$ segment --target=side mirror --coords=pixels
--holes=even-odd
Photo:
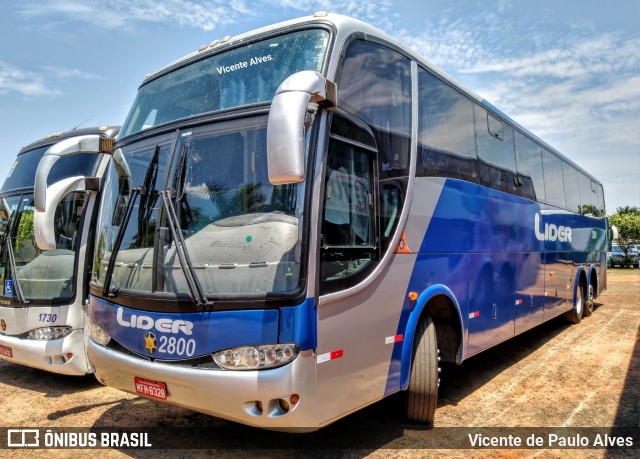
[[[112,138],[95,135],[84,135],[63,140],[49,148],[40,161],[37,168],[34,186],[34,203],[37,211],[44,212],[46,208],[47,198],[47,182],[49,174],[55,164],[61,157],[66,156],[83,153],[97,154],[100,153],[111,154],[113,151],[113,146],[114,142]]]
[[[69,193],[75,191],[84,191],[92,188],[95,178],[88,178],[77,176],[64,179],[48,187],[46,197],[46,202],[43,210],[36,209],[34,213],[34,235],[37,247],[42,250],[56,250],[57,243],[54,231],[55,225],[54,219],[58,203]]]
[[[612,225],[610,228],[611,230],[611,240],[616,241],[619,239],[619,235],[617,227]]]
[[[267,153],[269,182],[274,185],[293,183],[299,183],[304,181],[306,150],[305,149],[305,122],[308,112],[315,112],[319,104],[323,104],[328,108],[335,108],[336,102],[336,89],[335,84],[325,79],[320,73],[312,71],[301,71],[290,76],[280,84],[272,101],[268,119],[267,134]]]

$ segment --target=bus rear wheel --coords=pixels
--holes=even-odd
[[[575,301],[573,309],[565,313],[565,317],[570,323],[575,324],[580,323],[584,312],[584,291],[582,283],[580,283],[577,288]]]
[[[439,381],[439,373],[437,340],[435,326],[430,316],[426,316],[419,323],[416,331],[408,392],[406,399],[406,408],[407,418],[412,421],[432,424],[437,403],[437,397]]]
[[[594,287],[593,285],[589,285],[588,292],[588,296],[585,302],[584,306],[583,315],[584,317],[588,317],[592,315],[594,308],[594,298],[595,294],[594,291]]]

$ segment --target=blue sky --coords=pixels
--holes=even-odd
[[[322,11],[343,13],[365,20],[399,39],[471,89],[482,96],[600,179],[604,183],[608,214],[625,205],[640,206],[640,0],[501,0],[483,1],[437,0],[396,1],[312,0],[58,0],[25,0],[0,3],[0,132],[4,141],[0,161],[0,181],[4,179],[20,147],[55,132],[82,126],[122,123],[143,76],[221,36],[233,35],[275,22]]]

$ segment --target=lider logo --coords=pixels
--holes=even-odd
[[[545,223],[543,228],[540,223],[540,215],[536,212],[534,227],[536,238],[540,241],[549,241],[572,242],[572,228],[568,226],[558,226],[554,224]]]
[[[148,316],[139,316],[132,314],[127,318],[123,317],[124,313],[122,308],[118,308],[117,315],[117,320],[118,324],[124,327],[136,328],[144,330],[149,330],[155,327],[158,332],[177,334],[182,331],[185,335],[191,335],[194,324],[192,322],[184,320],[174,320],[166,318],[162,318],[155,320]]]

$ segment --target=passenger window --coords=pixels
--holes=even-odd
[[[599,215],[600,218],[604,218],[606,215],[605,203],[604,196],[603,188],[601,184],[596,184],[596,191],[597,199],[598,203]]]
[[[581,209],[578,179],[578,171],[566,162],[563,162],[562,165],[565,191],[566,207],[569,211],[573,212],[580,213]]]
[[[488,129],[490,135],[495,138],[499,140],[504,140],[504,123],[491,115],[487,113]]]
[[[376,207],[375,202],[375,151],[367,149],[361,144],[353,143],[335,135],[330,141],[325,177],[325,193],[323,205],[321,258],[321,276],[320,293],[324,294],[348,288],[363,280],[378,260]]]
[[[517,163],[518,181],[519,186],[518,191],[519,195],[529,199],[545,201],[545,194],[542,159],[540,146],[527,137],[517,131],[515,134],[515,142]]]
[[[552,205],[563,208],[565,207],[565,201],[563,175],[561,159],[556,156],[552,153],[545,149],[542,150],[543,158],[543,164],[546,202]]]
[[[599,213],[595,183],[583,173],[578,173],[580,193],[580,203],[581,201],[580,214],[587,215],[598,217]]]
[[[485,110],[476,104],[474,110],[475,115],[476,137],[478,156],[479,180],[481,184],[506,192],[515,193],[517,184],[515,154],[513,140],[513,128],[492,116]]]
[[[411,131],[411,76],[409,59],[390,49],[378,44],[357,39],[348,47],[338,83],[338,98],[340,104],[369,124],[373,130],[379,147],[379,171],[382,177],[395,177],[408,175]]]
[[[466,97],[425,70],[419,68],[419,107],[417,176],[435,176],[455,178],[477,182],[477,163],[473,111],[473,103]]]

